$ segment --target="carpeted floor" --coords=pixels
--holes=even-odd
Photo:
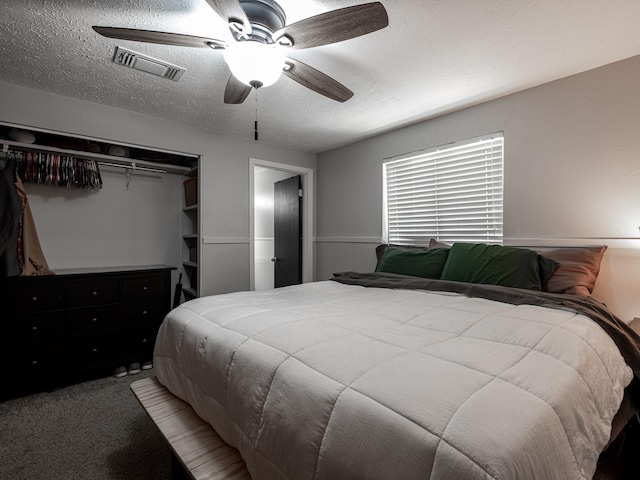
[[[162,480],[171,478],[170,451],[162,437],[134,396],[129,386],[134,381],[153,375],[153,369],[121,378],[109,377],[75,385],[51,392],[45,392],[0,402],[0,479],[23,480]]]
[[[0,480],[169,480],[171,476],[170,450],[155,426],[139,404],[129,387],[132,382],[153,375],[153,369],[119,379],[110,377],[70,386],[62,389],[0,402]],[[629,468],[629,464],[636,464],[640,445],[638,432],[631,430],[620,457],[600,467],[593,480],[634,480],[640,478],[635,468]]]

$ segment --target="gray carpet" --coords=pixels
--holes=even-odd
[[[170,451],[163,438],[135,398],[129,387],[131,382],[154,375],[152,370],[118,379],[110,377],[79,384],[55,391],[36,394],[6,401],[0,403],[0,480],[169,480],[171,476]],[[640,478],[636,469],[624,466],[624,454],[621,458],[602,465],[593,480],[628,480]],[[640,445],[636,435],[625,443],[635,466]]]
[[[153,369],[119,379],[110,377],[70,386],[53,392],[45,392],[0,402],[0,479],[23,480],[64,480],[68,479],[99,480],[159,480],[170,479],[171,473],[170,451],[160,434],[132,393],[129,386],[132,382],[153,375]]]

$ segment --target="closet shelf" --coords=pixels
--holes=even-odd
[[[183,291],[186,293],[190,294],[191,296],[196,297],[198,296],[197,291],[196,289],[189,287],[183,287]]]
[[[9,148],[21,150],[34,150],[52,153],[56,153],[81,158],[94,160],[100,163],[107,163],[133,169],[148,169],[161,170],[167,173],[172,173],[184,175],[191,171],[191,168],[174,165],[152,162],[148,161],[89,152],[63,149],[47,146],[17,142],[9,140],[0,140],[0,145],[2,145],[2,151],[7,151]]]
[[[188,205],[190,206],[183,207],[183,211],[197,211],[198,207],[197,203],[192,205]]]
[[[193,261],[191,261],[183,260],[182,263],[185,266],[194,267],[198,267],[198,263]]]

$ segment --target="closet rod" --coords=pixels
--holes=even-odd
[[[158,173],[162,173],[164,174],[168,172],[165,170],[158,169],[146,167],[141,167],[137,166],[135,162],[131,162],[130,165],[110,163],[111,162],[96,161],[98,164],[111,167],[127,169],[143,171]]]

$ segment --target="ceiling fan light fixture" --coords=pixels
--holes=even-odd
[[[284,57],[284,52],[311,48],[340,42],[365,35],[387,27],[390,19],[381,1],[353,5],[322,13],[287,24],[285,12],[276,0],[206,0],[214,12],[228,24],[233,42],[192,35],[149,30],[102,26],[92,26],[93,30],[107,38],[156,44],[200,48],[207,47],[222,51],[232,73],[228,78],[224,98],[225,104],[242,104],[252,90],[275,83],[282,73],[304,87],[335,101],[344,102],[353,97],[353,92],[331,77],[291,57]]]
[[[281,74],[285,64],[284,56],[278,47],[273,44],[266,44],[256,41],[242,41],[229,45],[224,52],[224,58],[228,65],[233,75],[241,82],[247,85],[252,86],[259,85],[265,87],[271,85],[277,81]]]

